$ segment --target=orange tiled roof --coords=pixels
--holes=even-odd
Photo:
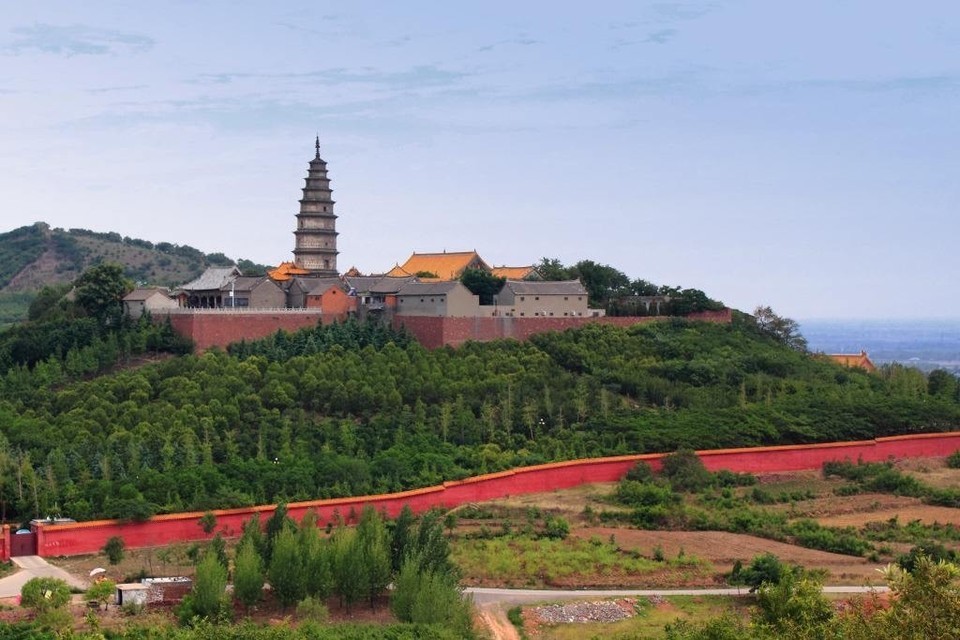
[[[298,267],[292,262],[281,262],[276,268],[268,272],[268,276],[275,281],[287,281],[295,276],[308,275],[312,272]]]
[[[415,253],[402,265],[396,266],[385,275],[392,276],[408,276],[423,272],[433,273],[441,280],[453,280],[459,278],[465,269],[472,266],[476,266],[485,270],[489,271],[489,267],[480,257],[475,250],[468,252]]]
[[[876,367],[869,358],[865,351],[862,351],[858,354],[827,354],[828,357],[840,365],[852,368],[862,368],[869,372],[875,371]]]
[[[510,267],[504,266],[493,267],[491,271],[492,275],[505,278],[509,280],[525,280],[532,274],[535,272],[535,268],[532,266]]]

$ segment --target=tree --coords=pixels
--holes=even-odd
[[[89,602],[97,602],[101,608],[104,608],[114,596],[116,591],[116,583],[111,580],[103,579],[93,583],[84,594]]]
[[[799,325],[795,320],[777,315],[770,306],[757,306],[753,313],[756,325],[760,332],[797,351],[805,352],[807,348],[807,340],[800,334]]]
[[[117,536],[113,536],[107,540],[102,550],[106,555],[111,565],[116,565],[120,563],[124,557],[125,543],[122,537]]]
[[[608,265],[599,264],[590,260],[581,260],[575,264],[572,270],[574,278],[579,278],[588,292],[591,305],[605,306],[613,300],[629,292],[631,283],[629,278],[622,272]]]
[[[299,546],[294,532],[289,528],[283,528],[275,539],[268,572],[270,587],[284,609],[294,604],[303,598],[305,594],[305,582]]]
[[[570,280],[575,278],[570,268],[564,266],[559,259],[543,257],[537,265],[536,270],[545,281],[557,281]]]
[[[465,269],[460,278],[461,283],[475,295],[479,295],[479,303],[482,305],[492,305],[494,301],[494,297],[500,292],[506,282],[505,278],[494,276],[490,273],[481,269]]]
[[[120,264],[104,263],[89,268],[74,282],[76,303],[88,315],[104,323],[113,324],[119,319],[122,310],[121,299],[134,287],[124,276],[123,268]]]
[[[764,582],[757,591],[758,610],[756,616],[757,625],[771,630],[779,637],[797,638],[808,637],[823,637],[823,630],[833,617],[833,607],[823,594],[820,582],[792,571],[787,571],[777,583]]]
[[[264,581],[262,561],[254,543],[249,540],[245,540],[238,546],[234,566],[234,595],[245,607],[248,613],[251,607],[259,601],[262,596]]]
[[[681,449],[664,457],[662,461],[662,475],[669,480],[672,487],[678,491],[699,491],[710,485],[712,481],[711,475],[694,451],[687,449]]]
[[[69,586],[62,580],[50,577],[36,577],[26,581],[21,590],[21,606],[32,610],[38,613],[42,613],[63,607],[70,601],[71,595]]]
[[[211,534],[216,527],[217,521],[215,514],[207,510],[198,521],[198,525],[203,530],[205,534]]]
[[[386,528],[379,514],[373,506],[368,505],[363,510],[357,529],[356,546],[361,556],[363,581],[370,601],[371,609],[374,605],[375,598],[383,592],[390,581],[391,571],[391,564],[390,547]]]
[[[190,617],[197,616],[201,618],[214,619],[218,617],[223,609],[227,576],[227,571],[215,555],[209,553],[204,555],[196,570],[193,586],[188,598],[184,599],[184,605],[190,612]]]

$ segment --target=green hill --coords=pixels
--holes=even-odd
[[[414,341],[383,326],[347,322],[234,346],[230,351],[170,357],[159,363],[99,376],[138,344],[176,352],[170,335],[141,336],[148,326],[71,347],[62,361],[53,355],[28,367],[11,366],[0,379],[0,500],[10,518],[23,519],[51,511],[75,517],[142,517],[158,511],[192,510],[401,490],[476,474],[553,460],[628,453],[843,440],[957,428],[960,417],[956,378],[893,366],[870,375],[785,346],[759,331],[752,318],[738,314],[732,326],[679,320],[622,328],[601,325],[537,336],[525,343],[509,340],[428,351]],[[39,334],[10,351],[25,350],[43,337]],[[24,484],[22,493],[14,480],[18,468]]]
[[[171,286],[185,282],[197,276],[208,266],[236,264],[233,260],[220,253],[206,254],[192,247],[165,242],[156,243],[122,236],[117,233],[101,233],[83,229],[58,229],[38,221],[33,225],[0,234],[0,326],[24,320],[31,300],[43,286],[72,283],[88,266],[103,262],[118,263],[124,267],[126,276],[135,282],[163,286]],[[264,267],[241,260],[241,269],[248,270]]]

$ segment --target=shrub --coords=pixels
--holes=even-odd
[[[946,467],[954,469],[960,469],[960,449],[950,454],[946,459]]]
[[[311,622],[324,623],[328,621],[329,617],[329,610],[321,600],[308,596],[300,601],[296,607],[296,614],[298,619]]]
[[[692,492],[699,491],[709,486],[713,480],[711,475],[694,451],[687,449],[682,449],[663,457],[662,475],[668,479],[672,487],[678,491],[688,491]]]
[[[547,537],[553,539],[565,539],[569,534],[570,530],[570,526],[567,520],[561,517],[549,517],[545,520],[544,535]]]
[[[641,482],[652,482],[654,479],[653,471],[649,464],[644,461],[639,461],[629,470],[625,476],[626,480]]]
[[[124,556],[125,544],[123,539],[118,536],[114,536],[109,538],[102,549],[103,553],[105,553],[111,565],[116,565],[120,563]]]
[[[623,480],[618,484],[616,498],[623,505],[638,507],[669,506],[681,503],[682,497],[668,487],[651,483],[645,483],[629,480]]]
[[[57,578],[45,577],[36,577],[27,581],[21,589],[21,606],[31,609],[37,613],[41,613],[61,608],[69,602],[71,597],[70,589],[66,582]]]
[[[98,603],[101,608],[108,604],[110,600],[114,596],[116,589],[116,583],[110,580],[100,580],[91,585],[85,594],[88,601]]]

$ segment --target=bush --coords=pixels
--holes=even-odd
[[[108,604],[114,596],[116,589],[116,583],[110,580],[100,580],[91,585],[85,594],[88,601],[98,603],[101,608]]]
[[[124,556],[125,544],[123,539],[118,536],[114,536],[108,539],[102,550],[106,555],[111,565],[116,565],[120,563]]]
[[[21,606],[32,610],[38,613],[42,613],[63,607],[70,601],[71,595],[69,586],[62,580],[49,577],[36,577],[27,581],[21,589]]]
[[[960,449],[950,454],[946,459],[946,467],[954,469],[960,469]]]
[[[311,622],[324,623],[328,621],[329,617],[329,611],[326,605],[320,600],[307,595],[296,605],[296,614],[298,619]]]
[[[545,520],[544,535],[547,537],[553,539],[566,539],[570,531],[570,526],[567,520],[561,517],[549,517]]]
[[[694,492],[699,491],[711,485],[713,481],[713,477],[693,450],[682,449],[663,457],[662,475],[668,479],[675,490]]]
[[[653,482],[654,478],[654,474],[652,469],[648,463],[643,461],[639,461],[629,470],[625,476],[626,480],[636,481],[642,483]]]
[[[629,480],[623,480],[618,484],[616,496],[617,501],[624,505],[638,507],[669,506],[679,504],[683,498],[668,487],[651,483],[645,483]]]

